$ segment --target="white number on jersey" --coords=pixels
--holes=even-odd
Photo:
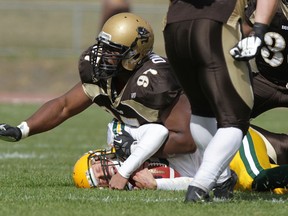
[[[267,46],[268,47],[263,47],[261,50],[261,54],[266,63],[273,67],[277,67],[281,65],[283,63],[284,57],[282,51],[285,49],[286,45],[285,39],[279,33],[273,32],[267,32],[265,35],[264,40]]]
[[[153,75],[157,75],[157,71],[153,69],[150,69],[146,70],[144,73],[143,71],[143,75],[140,76],[137,81],[137,85],[139,86],[143,86],[145,89],[149,84],[149,79],[147,75],[149,73],[151,73]]]

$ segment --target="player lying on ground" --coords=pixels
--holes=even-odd
[[[276,139],[273,143],[268,142],[275,134],[255,126],[256,129],[250,128],[248,133],[243,140],[241,147],[233,159],[230,165],[231,169],[235,172],[238,178],[235,188],[236,190],[251,191],[272,191],[278,194],[287,193],[286,187],[288,184],[288,164],[283,164],[284,160],[278,164],[275,162],[285,154],[287,159],[287,150],[282,149],[282,155],[276,154],[274,147],[278,147]],[[152,158],[142,165],[140,169],[134,173],[130,179],[127,188],[131,189],[134,187],[144,189],[181,190],[186,190],[189,184],[193,178],[201,162],[202,157],[198,150],[194,153],[188,154],[177,154],[166,159],[162,159]],[[111,128],[114,128],[113,133],[121,133],[125,135],[120,138],[124,144],[120,150],[115,138],[114,143],[118,149],[116,155],[116,150],[114,147],[109,151],[103,150],[89,152],[83,155],[76,163],[74,167],[73,178],[76,186],[85,188],[96,187],[108,187],[110,178],[115,174],[125,158],[125,152],[129,154],[131,150],[133,152],[137,145],[137,140],[135,140],[128,134],[130,128],[114,121],[109,124],[108,137],[108,143],[111,143]],[[263,134],[258,131],[263,131]],[[272,155],[270,158],[268,154]],[[272,154],[273,150],[275,154]]]

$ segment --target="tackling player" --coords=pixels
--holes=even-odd
[[[112,178],[110,182],[110,189],[123,189],[132,173],[147,159],[158,151],[164,142],[179,146],[184,148],[177,148],[179,152],[193,152],[196,148],[190,132],[189,124],[191,120],[178,115],[179,122],[170,122],[169,115],[179,108],[177,104],[182,101],[183,91],[171,72],[170,66],[165,58],[159,56],[153,52],[154,35],[151,26],[142,18],[131,13],[120,13],[110,18],[104,25],[96,40],[96,44],[92,45],[81,55],[79,63],[79,70],[81,81],[65,94],[49,101],[44,104],[31,116],[16,127],[5,124],[0,124],[0,138],[7,141],[18,141],[26,137],[44,132],[56,127],[64,121],[85,110],[94,103],[101,107],[122,123],[138,128],[141,139],[138,144],[139,148],[126,161]],[[173,124],[174,131],[170,130],[169,137],[166,125]],[[169,144],[161,149],[169,155]],[[183,113],[187,110],[181,110],[177,112]]]

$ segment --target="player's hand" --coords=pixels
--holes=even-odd
[[[130,156],[131,154],[131,147],[134,143],[135,145],[137,141],[133,139],[133,138],[128,132],[123,130],[122,132],[115,135],[113,143],[114,147],[115,147],[116,153],[119,157],[126,158]]]
[[[230,50],[230,53],[234,59],[238,60],[247,61],[255,57],[258,53],[261,47],[262,43],[261,39],[257,37],[253,36],[248,36],[250,37],[245,38],[238,42],[238,44]]]
[[[15,142],[20,140],[22,136],[22,132],[21,131],[18,127],[14,127],[7,124],[2,124],[4,123],[0,124],[0,139],[11,142]]]
[[[109,183],[109,188],[115,190],[122,190],[126,189],[126,186],[128,182],[128,179],[125,178],[118,173],[114,174],[116,175],[113,175]]]
[[[133,180],[135,181],[135,185],[137,189],[157,189],[157,183],[153,175],[148,169],[149,168],[145,168],[135,173],[134,177],[133,175]]]
[[[264,38],[265,33],[267,32],[268,26],[269,25],[259,23],[255,23],[252,31],[249,36],[243,39],[236,44],[230,51],[230,53],[234,59],[241,61],[247,61],[255,57],[259,52],[262,46]]]

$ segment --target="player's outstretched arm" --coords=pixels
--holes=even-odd
[[[44,132],[56,127],[67,119],[81,112],[90,106],[92,102],[86,95],[83,90],[80,82],[69,91],[63,95],[57,98],[51,100],[42,105],[39,109],[26,120],[22,122],[19,126],[15,127],[5,124],[1,124],[0,129],[0,139],[8,141],[18,141],[28,136]]]

